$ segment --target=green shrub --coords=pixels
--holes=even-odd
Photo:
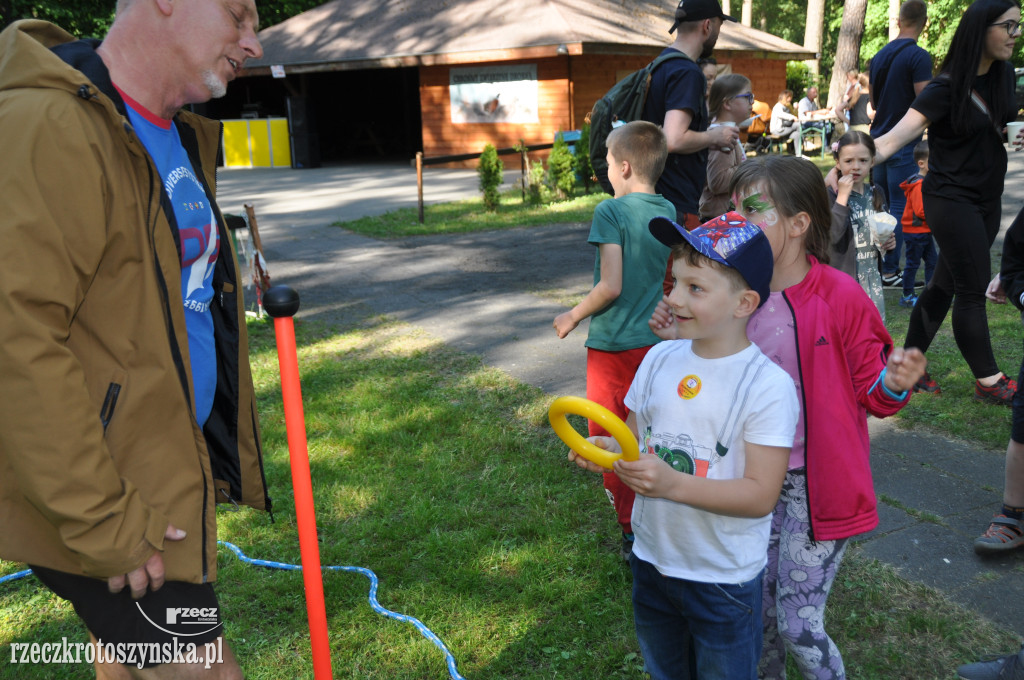
[[[561,132],[556,135],[553,147],[548,158],[548,170],[552,187],[560,199],[572,198],[576,183],[574,158],[570,152]]]
[[[526,200],[531,205],[540,205],[543,201],[544,197],[545,171],[543,161],[528,161],[528,182]]]
[[[581,128],[581,134],[579,139],[576,143],[574,152],[575,160],[575,168],[577,173],[582,180],[585,191],[589,192],[590,188],[593,183],[593,178],[595,173],[590,160],[589,149],[589,138],[590,126],[589,122],[584,122]]]
[[[502,181],[504,165],[500,159],[494,146],[488,143],[483,149],[478,167],[479,187],[483,194],[483,201],[486,209],[493,212],[497,210],[500,200],[500,195],[498,189]]]
[[[805,96],[806,88],[813,84],[811,71],[807,64],[801,61],[788,61],[786,65],[786,88],[794,92],[794,101],[798,101]]]

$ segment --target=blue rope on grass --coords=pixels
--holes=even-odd
[[[16,580],[27,576],[31,574],[31,570],[27,569],[22,571],[17,572],[0,577],[0,584],[10,581]]]
[[[442,640],[417,618],[386,609],[377,600],[378,579],[374,572],[367,568],[351,566],[322,566],[322,570],[355,572],[364,575],[370,580],[369,603],[373,610],[381,615],[413,625],[423,636],[434,644],[445,656],[447,668],[450,676],[453,680],[466,680],[457,670],[455,659]],[[243,562],[254,565],[277,569],[301,571],[303,566],[273,561],[249,558],[237,546],[225,541],[218,541],[218,544],[226,546]]]
[[[355,572],[364,575],[370,580],[369,603],[373,610],[381,615],[411,624],[428,640],[432,642],[445,656],[447,668],[452,680],[466,680],[456,669],[456,662],[454,657],[440,638],[422,623],[419,619],[386,609],[378,601],[376,595],[379,581],[374,572],[367,568],[351,566],[323,566],[322,570]],[[302,566],[274,561],[249,558],[240,548],[229,542],[218,540],[218,544],[227,547],[244,563],[269,568],[285,570],[302,571]],[[30,575],[32,571],[27,569],[22,571],[0,577],[0,584]]]

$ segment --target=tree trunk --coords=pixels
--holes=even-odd
[[[822,48],[822,40],[824,24],[824,18],[825,0],[808,0],[804,42],[805,49],[819,55],[813,59],[805,61],[814,77],[814,84],[817,85],[817,79],[820,73],[820,55]]]
[[[888,13],[889,19],[889,42],[895,39],[899,32],[898,21],[899,12],[901,3],[900,0],[889,0],[889,9]]]
[[[741,23],[746,26],[750,27],[752,20],[752,0],[743,0],[741,14]]]
[[[867,0],[847,0],[844,6],[834,65],[831,78],[827,105],[831,107],[841,103],[847,85],[846,74],[848,70],[859,69],[859,54],[864,28]]]

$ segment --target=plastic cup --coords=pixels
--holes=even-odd
[[[1007,131],[1007,142],[1012,146],[1014,143],[1020,130],[1024,127],[1024,122],[1016,121],[1008,123],[1006,127]]]

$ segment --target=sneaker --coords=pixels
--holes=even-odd
[[[903,307],[912,308],[914,307],[917,301],[918,297],[913,294],[901,296],[899,301],[899,305]]]
[[[631,555],[634,542],[634,534],[627,534],[623,532],[620,550],[620,555],[622,559],[628,562]]]
[[[976,380],[974,400],[992,403],[999,405],[1012,406],[1012,400],[1017,388],[1016,381],[1003,375],[995,384],[989,387],[984,386]]]
[[[941,389],[937,384],[930,376],[930,374],[926,371],[913,387],[913,392],[924,392],[936,394],[941,393]]]
[[[881,278],[883,287],[888,288],[901,288],[903,280],[901,273],[897,272],[890,274],[882,274]]]
[[[1024,524],[1021,520],[1013,519],[997,513],[993,518],[987,530],[974,541],[974,550],[978,555],[1000,553],[1024,546]]]
[[[1020,652],[991,660],[962,665],[957,670],[960,680],[1024,680],[1024,647]]]

